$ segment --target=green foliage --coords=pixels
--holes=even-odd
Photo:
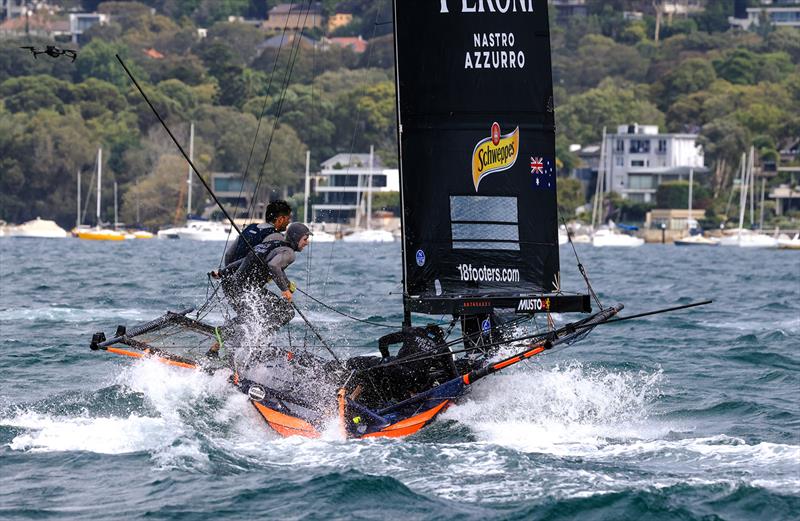
[[[711,61],[701,58],[690,58],[680,63],[675,69],[666,74],[661,82],[654,87],[657,91],[656,97],[659,107],[663,110],[669,108],[673,103],[689,94],[706,89],[716,80],[716,73]]]
[[[177,135],[187,136],[189,119],[197,121],[196,158],[205,170],[246,171],[253,179],[263,169],[267,190],[295,184],[303,170],[305,149],[310,149],[315,164],[340,151],[365,151],[372,143],[387,167],[397,163],[392,25],[390,4],[368,0],[323,0],[324,13],[353,12],[356,21],[339,32],[368,38],[368,52],[360,54],[333,46],[323,51],[304,40],[299,47],[262,48],[267,35],[247,24],[226,22],[229,14],[261,18],[281,0],[145,0],[141,2],[102,2],[98,10],[113,14],[111,23],[89,28],[75,64],[66,59],[34,58],[26,51],[0,53],[0,218],[13,221],[56,214],[50,207],[73,204],[75,168],[90,169],[97,146],[104,146],[108,176],[119,181],[126,211],[132,211],[132,196],[158,199],[147,218],[151,224],[171,221],[185,168],[164,156],[174,155],[174,148],[114,57],[118,52]],[[727,17],[733,13],[730,0],[706,0],[704,12],[689,19],[662,19],[659,43],[653,42],[654,17],[625,21],[622,11],[642,8],[632,0],[589,1],[590,16],[550,22],[557,109],[557,165],[561,175],[578,165],[578,158],[568,150],[569,143],[597,143],[604,125],[612,131],[618,124],[655,124],[671,132],[699,132],[708,167],[724,162],[726,173],[715,180],[714,190],[726,200],[728,182],[742,152],[754,143],[761,157],[775,158],[780,145],[800,134],[800,31],[764,26],[759,32],[729,31]],[[617,220],[641,220],[648,206],[613,197]],[[558,177],[561,205],[578,206],[578,189],[573,180]],[[50,40],[27,38],[8,41],[10,50],[23,45],[45,46]],[[70,224],[73,212],[58,210],[62,224]],[[208,38],[199,39],[196,27],[208,27]],[[154,59],[144,52],[152,48],[165,55]],[[38,153],[47,155],[47,161],[34,161]],[[100,2],[83,3],[88,10]]]
[[[556,121],[563,133],[576,143],[596,142],[600,140],[603,126],[613,129],[618,125],[635,122],[660,125],[664,125],[664,115],[648,100],[642,89],[620,86],[610,81],[605,81],[599,86],[574,97],[556,109]]]
[[[100,79],[110,83],[122,90],[127,89],[130,85],[130,80],[116,58],[116,54],[120,55],[138,81],[146,80],[148,76],[134,63],[127,59],[127,48],[120,44],[107,42],[100,40],[94,40],[81,49],[80,58],[75,63],[75,73],[77,81],[83,81],[90,78]]]
[[[557,179],[557,197],[560,216],[566,219],[572,219],[575,215],[575,209],[579,206],[585,204],[585,196],[583,186],[579,180],[572,178],[561,177]]]
[[[5,108],[11,112],[34,112],[40,109],[51,109],[64,114],[66,105],[73,101],[74,95],[72,86],[68,83],[46,75],[38,75],[8,79],[0,85],[0,94],[5,100]]]
[[[663,183],[657,188],[656,195],[656,200],[658,208],[671,209],[682,209],[688,207],[688,197],[689,185],[688,181],[672,181]],[[710,203],[710,193],[706,188],[695,182],[693,185],[693,208],[700,209],[706,208]]]
[[[396,215],[400,215],[401,211],[400,200],[400,192],[378,192],[373,195],[372,206],[373,211],[388,211],[392,212]]]

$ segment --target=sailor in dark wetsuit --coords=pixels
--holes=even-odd
[[[284,232],[291,221],[292,215],[292,209],[286,201],[280,200],[274,200],[267,205],[263,223],[253,223],[244,228],[241,235],[227,249],[224,256],[223,266],[227,266],[247,256],[251,251],[247,244],[254,247],[263,242],[284,238],[279,232]]]
[[[287,229],[285,239],[268,240],[257,245],[243,258],[232,263],[219,272],[222,288],[237,316],[226,328],[235,334],[240,334],[241,326],[254,318],[266,318],[266,334],[271,333],[279,329],[293,318],[295,313],[291,305],[293,289],[293,285],[286,276],[285,269],[295,261],[296,253],[302,251],[307,245],[311,234],[308,228],[300,223],[292,223]],[[267,284],[273,280],[281,292],[281,297],[267,289]]]

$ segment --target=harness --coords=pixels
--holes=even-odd
[[[246,257],[250,250],[247,245],[248,243],[256,249],[271,234],[276,233],[276,229],[272,224],[265,227],[260,227],[259,223],[252,223],[243,230],[241,235],[237,240],[233,256],[231,262],[235,262]]]

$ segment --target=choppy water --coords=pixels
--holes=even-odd
[[[106,519],[110,518],[209,519],[795,519],[800,511],[800,260],[798,252],[648,245],[634,250],[579,248],[579,253],[604,303],[624,302],[630,314],[712,297],[712,306],[598,328],[588,339],[556,354],[538,358],[520,369],[481,381],[463,405],[452,408],[422,433],[404,440],[345,441],[333,429],[320,440],[281,439],[268,430],[244,397],[227,386],[225,374],[211,375],[89,351],[91,332],[154,317],[165,310],[204,302],[206,272],[218,263],[220,245],[175,241],[134,241],[119,243],[2,239],[0,249],[0,518]],[[400,322],[399,245],[363,246],[340,243],[315,245],[311,254],[311,292],[352,314],[395,323]],[[325,309],[312,307],[308,313],[326,335],[355,354],[385,331],[347,321]],[[562,286],[581,290],[570,250],[562,248]],[[292,268],[305,280],[303,259]]]

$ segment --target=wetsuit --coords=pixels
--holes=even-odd
[[[267,289],[267,285],[272,279],[282,292],[289,289],[290,283],[284,271],[295,259],[295,249],[292,244],[283,240],[281,234],[274,234],[277,238],[263,242],[255,246],[253,251],[249,253],[243,258],[233,262],[220,271],[222,278],[222,288],[237,315],[232,324],[240,327],[251,320],[263,317],[266,322],[266,332],[271,333],[289,322],[296,315],[289,301]]]

